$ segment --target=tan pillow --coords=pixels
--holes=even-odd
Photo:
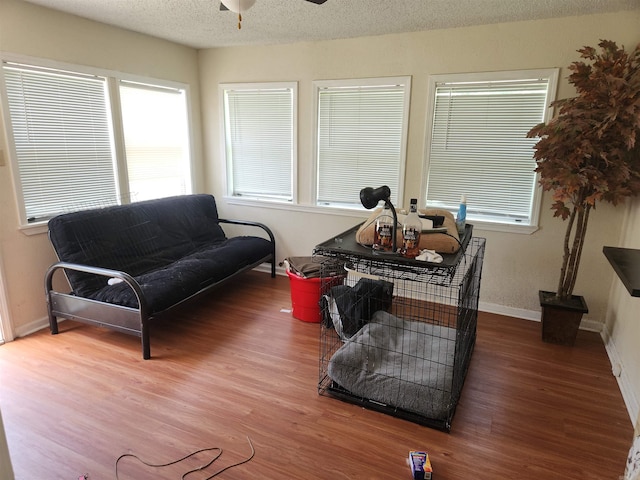
[[[444,216],[444,220],[443,227],[447,227],[447,232],[431,233],[422,232],[420,239],[420,249],[426,249],[433,250],[439,253],[449,254],[456,253],[460,247],[460,243],[454,217],[452,213],[446,210],[438,209],[420,209],[419,212],[425,215],[433,215]],[[363,246],[369,246],[373,245],[374,237],[375,221],[383,208],[377,208],[365,222],[360,227],[356,233],[356,241]],[[401,228],[402,220],[402,215],[399,215],[399,228],[397,232],[397,243],[401,246],[402,238]]]

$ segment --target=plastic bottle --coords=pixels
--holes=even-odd
[[[418,255],[420,250],[419,246],[420,236],[422,228],[422,223],[417,212],[417,199],[411,199],[410,204],[410,212],[403,222],[402,229],[403,243],[401,253],[404,257],[410,258],[414,258]]]
[[[467,208],[466,201],[466,196],[462,194],[461,198],[458,212],[456,218],[456,225],[458,233],[461,237],[464,234],[466,222],[466,212]]]
[[[392,233],[394,226],[393,217],[389,208],[385,204],[385,207],[377,218],[376,221],[374,233],[374,238],[373,249],[384,251],[392,251]]]

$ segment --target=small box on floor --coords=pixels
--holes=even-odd
[[[423,451],[409,451],[409,462],[411,467],[412,475],[413,480],[431,480],[432,476],[432,469],[431,464],[428,453]]]

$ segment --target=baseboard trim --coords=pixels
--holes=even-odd
[[[49,324],[48,317],[43,317],[27,324],[19,327],[15,329],[14,333],[14,337],[18,338],[26,336],[40,330],[44,328],[48,328]]]
[[[534,321],[540,321],[541,313],[538,311],[533,311],[525,309],[504,306],[502,305],[484,302],[479,302],[479,310],[484,312],[507,316]]]
[[[603,327],[601,334],[612,368],[612,375],[616,378],[632,423],[633,425],[639,417],[640,411],[640,403],[633,391],[629,377],[628,371],[616,349],[615,344],[607,329]]]
[[[540,322],[541,320],[541,312],[536,310],[531,310],[509,307],[492,303],[480,302],[479,305],[479,310],[485,312],[533,321]],[[583,318],[580,325],[581,330],[591,331],[601,333],[604,325],[600,322],[595,320]]]

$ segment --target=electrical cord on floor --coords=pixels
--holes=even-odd
[[[118,465],[121,459],[129,457],[134,458],[146,466],[154,468],[158,468],[165,467],[177,464],[200,453],[207,452],[216,451],[217,453],[210,461],[203,465],[187,472],[182,475],[181,480],[184,480],[188,475],[205,469],[210,466],[221,457],[223,450],[218,447],[213,447],[211,448],[205,448],[192,452],[182,458],[163,464],[153,464],[144,461],[134,454],[123,454],[115,461],[115,474],[116,480],[119,480],[118,469]],[[252,460],[255,455],[255,450],[250,438],[247,436],[248,441],[251,449],[251,453],[249,457],[234,464],[225,467],[203,480],[209,480],[232,468],[239,466]],[[88,479],[88,474],[84,476]]]

